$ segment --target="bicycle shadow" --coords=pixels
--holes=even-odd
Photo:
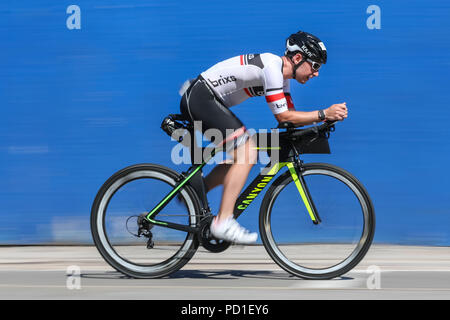
[[[175,279],[179,279],[183,278],[192,279],[198,279],[202,278],[207,279],[213,279],[226,280],[242,278],[247,278],[267,280],[277,280],[292,281],[305,280],[290,274],[283,271],[272,271],[266,270],[262,271],[242,270],[181,270],[169,276],[166,278]],[[332,280],[353,280],[353,278],[349,277],[339,277]]]
[[[251,279],[272,280],[295,281],[311,281],[309,280],[305,280],[281,271],[263,271],[241,270],[181,270],[160,279],[174,280],[179,279],[199,279],[222,280],[240,279],[245,278]],[[156,280],[154,279],[139,279],[133,278],[116,271],[108,271],[101,273],[81,273],[80,278],[93,279],[120,280]],[[345,281],[354,280],[354,278],[346,276],[342,276],[331,280],[336,281]],[[321,281],[327,281],[326,279]]]

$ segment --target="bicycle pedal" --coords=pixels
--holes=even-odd
[[[147,249],[151,249],[154,248],[154,241],[151,239],[150,238],[147,242]]]

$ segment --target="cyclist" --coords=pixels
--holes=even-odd
[[[225,144],[233,146],[228,151],[234,161],[218,164],[205,179],[205,184],[208,191],[223,183],[223,193],[218,215],[214,218],[210,228],[212,235],[217,238],[236,243],[248,244],[257,241],[257,233],[251,233],[237,223],[233,216],[234,206],[240,192],[244,186],[249,173],[258,156],[255,146],[244,125],[229,108],[251,97],[264,96],[270,108],[278,122],[291,122],[296,126],[306,125],[325,120],[344,120],[348,114],[346,103],[334,104],[328,108],[309,112],[296,111],[291,98],[289,79],[293,79],[302,84],[319,75],[319,68],[328,61],[326,48],[320,39],[306,32],[299,31],[287,38],[285,55],[281,57],[270,53],[240,55],[218,63],[200,74],[182,94],[180,109],[182,113],[193,121],[202,121],[202,130],[217,129],[222,133],[223,141],[213,141],[217,145]],[[231,128],[233,133],[228,133]]]

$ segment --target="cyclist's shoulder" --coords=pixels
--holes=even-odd
[[[282,63],[282,61],[281,57],[275,54],[267,52],[263,53],[244,54],[240,56],[244,63],[242,64],[256,64],[258,60],[259,61],[258,66],[262,68],[266,66],[270,66],[274,64],[277,65]]]
[[[263,58],[267,60],[274,61],[274,62],[277,61],[281,61],[281,57],[280,56],[269,52],[265,52],[260,54],[262,58]]]
[[[275,54],[268,52],[263,53],[243,54],[236,56],[230,57],[220,61],[216,64],[229,64],[227,63],[235,64],[236,62],[241,65],[255,65],[261,68],[267,67],[277,66],[282,64],[282,58]]]
[[[281,70],[283,62],[281,57],[275,54],[271,53],[262,53],[260,55],[262,62],[263,62],[265,71],[271,73],[279,73]]]
[[[282,64],[282,59],[281,57],[277,55],[272,53],[266,52],[267,53],[262,53],[260,54],[261,58],[265,64],[265,65],[270,66],[277,66]]]
[[[261,55],[261,59],[264,64],[264,68],[263,70],[264,76],[266,79],[266,81],[274,82],[278,84],[279,83],[283,82],[283,76],[282,71],[283,61],[281,57],[275,54],[271,53],[262,53]]]

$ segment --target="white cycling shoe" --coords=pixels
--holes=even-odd
[[[240,225],[234,218],[229,218],[225,220],[218,222],[216,217],[214,218],[211,224],[210,229],[212,235],[217,238],[238,244],[250,244],[256,242],[258,236],[257,233],[251,233]]]

